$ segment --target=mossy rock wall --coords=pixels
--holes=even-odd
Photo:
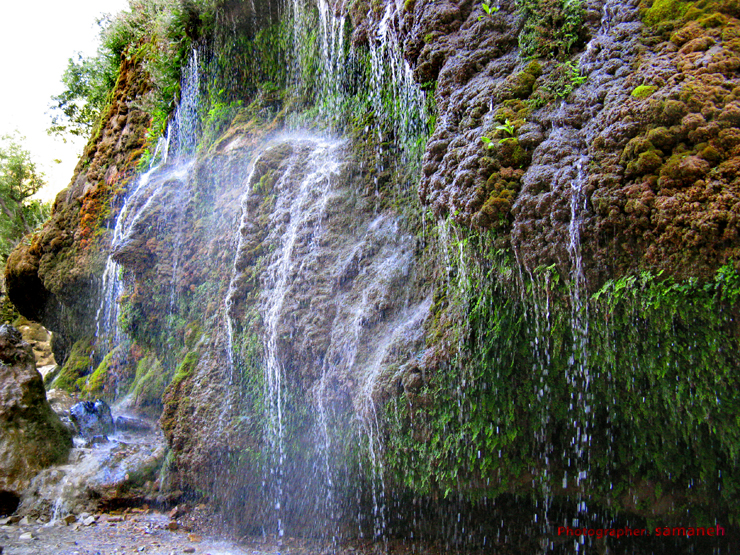
[[[477,4],[452,5],[418,1],[405,13],[406,51],[418,82],[434,88],[439,115],[425,155],[420,193],[422,201],[439,217],[447,217],[474,229],[497,229],[498,245],[516,250],[520,262],[529,270],[556,263],[563,274],[570,272],[571,187],[575,182],[583,191],[581,238],[587,282],[593,292],[609,278],[638,270],[664,271],[679,278],[697,277],[710,278],[721,265],[738,258],[736,237],[738,203],[734,114],[737,107],[737,6],[726,2],[620,4],[618,9],[603,11],[600,2],[583,2],[581,12],[562,15],[566,20],[578,18],[581,32],[567,49],[559,45],[554,20],[541,19],[542,1],[505,2],[490,16]],[[537,40],[534,44],[526,25],[538,20]],[[539,69],[533,74],[527,55],[536,57]]]
[[[92,305],[98,297],[101,277],[105,263],[110,235],[107,225],[118,211],[123,195],[136,173],[136,168],[146,143],[146,133],[151,118],[139,107],[149,89],[148,78],[140,58],[132,57],[123,60],[116,85],[77,166],[69,187],[59,193],[53,205],[51,218],[42,229],[20,245],[10,256],[5,269],[5,279],[8,296],[22,314],[30,319],[39,321],[55,333],[54,350],[56,359],[61,365],[65,362],[74,343],[83,337],[94,334],[96,309]]]

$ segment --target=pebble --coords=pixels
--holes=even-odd
[[[67,514],[63,519],[64,523],[68,525],[69,525],[73,523],[77,520],[76,516],[72,514]]]
[[[191,547],[187,547],[183,549],[184,553],[195,553],[195,548]]]
[[[35,539],[35,538],[32,533],[28,532],[27,532],[20,535],[19,540],[26,541]]]
[[[175,531],[179,529],[179,525],[176,521],[172,521],[167,524],[167,528],[171,531]]]

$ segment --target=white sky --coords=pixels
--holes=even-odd
[[[86,55],[92,55],[97,51],[99,29],[95,21],[103,13],[115,13],[128,8],[128,0],[5,0],[0,9],[0,89],[0,135],[10,134],[17,130],[28,139],[23,143],[47,178],[47,186],[40,194],[45,200],[53,199],[57,192],[68,185],[85,141],[78,140],[73,144],[64,144],[61,139],[47,136],[46,129],[50,126],[51,118],[48,114],[51,97],[62,92],[61,77],[70,59],[79,51]],[[53,163],[54,158],[62,160],[61,164]]]

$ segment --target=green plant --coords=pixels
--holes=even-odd
[[[76,59],[70,58],[61,79],[66,89],[59,95],[51,97],[53,102],[51,107],[52,125],[47,129],[48,134],[63,137],[67,134],[85,137],[89,135],[101,111],[105,105],[109,93],[114,87],[118,70],[118,61],[113,54],[101,49],[96,56],[84,58],[79,52]]]
[[[573,325],[574,300],[556,265],[538,268],[523,278],[511,256],[493,250],[493,234],[477,234],[451,226],[441,235],[454,255],[445,260],[448,268],[433,301],[429,352],[441,353],[418,390],[405,390],[386,406],[389,438],[386,451],[389,469],[400,482],[420,493],[471,500],[504,491],[521,493],[559,488],[566,476],[572,485],[571,457],[574,435],[566,431],[575,421],[587,422],[593,440],[588,449],[589,476],[584,486],[596,503],[631,510],[630,503],[637,502],[647,509],[670,498],[682,498],[666,518],[714,505],[731,508],[730,520],[738,520],[735,499],[740,481],[737,415],[740,408],[734,394],[740,382],[740,369],[734,356],[738,347],[738,323],[730,316],[736,313],[740,296],[740,276],[732,263],[719,269],[714,279],[678,281],[648,272],[624,276],[609,282],[586,301],[589,324],[587,347],[582,348]],[[654,487],[633,499],[623,495],[637,483],[651,483]],[[591,380],[585,387],[578,367],[586,363]],[[562,454],[543,464],[543,452]],[[580,407],[571,401],[576,397],[585,399]]]
[[[583,7],[580,0],[516,0],[518,12],[523,18],[524,22],[519,37],[519,45],[522,57],[532,57],[551,58],[563,60],[570,56],[573,47],[581,43],[584,37],[583,12]]]
[[[215,3],[210,0],[132,0],[129,11],[125,10],[112,17],[107,15],[99,20],[101,45],[95,55],[85,58],[78,54],[77,59],[70,59],[62,79],[66,89],[59,95],[52,97],[52,124],[47,132],[63,137],[67,134],[89,136],[98,117],[108,100],[108,95],[113,88],[123,59],[135,57],[142,61],[149,74],[153,88],[144,100],[145,108],[152,114],[163,110],[167,116],[175,102],[179,87],[181,71],[190,54],[192,41],[211,24],[215,13]]]
[[[495,130],[502,132],[509,136],[502,138],[498,140],[498,144],[503,144],[508,141],[512,141],[516,140],[514,136],[515,132],[515,126],[511,123],[508,117],[505,122],[495,127]],[[480,139],[488,149],[494,148],[495,144],[493,140],[488,137],[484,136]]]
[[[45,183],[42,174],[38,171],[29,151],[22,146],[23,137],[17,135],[0,137],[0,263],[4,263],[11,251],[20,240],[46,220],[50,214],[50,205],[31,198]]]
[[[485,0],[481,3],[481,7],[488,17],[490,17],[494,14],[499,11],[500,8],[497,6],[492,6],[491,3],[492,0]],[[484,19],[484,16],[479,16],[478,19],[480,21]]]
[[[568,61],[558,65],[552,73],[549,81],[543,85],[543,89],[550,95],[556,99],[563,99],[568,97],[573,91],[576,88],[582,84],[588,79],[588,75],[582,75],[582,71],[579,65],[578,66],[572,61]]]
[[[515,132],[515,128],[508,118],[507,118],[504,123],[499,125],[494,128],[498,131],[501,131],[505,133],[510,136],[500,139],[499,142],[501,145],[507,141],[515,140],[514,136]]]
[[[565,65],[569,73],[569,77],[570,81],[574,88],[581,85],[588,79],[588,75],[582,75],[582,70],[580,67],[580,63],[577,67],[573,61],[569,61],[565,63]]]

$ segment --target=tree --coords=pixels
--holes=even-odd
[[[51,97],[53,102],[51,108],[52,124],[48,130],[49,134],[65,137],[67,133],[77,136],[88,137],[101,111],[105,105],[108,93],[114,86],[118,67],[112,58],[112,54],[99,51],[97,56],[86,58],[78,53],[77,59],[70,58],[62,79],[65,89],[60,95]]]
[[[50,213],[50,205],[31,198],[45,184],[43,174],[38,171],[29,152],[21,146],[22,137],[3,136],[0,140],[0,261],[3,265],[13,248],[24,236],[32,231],[47,219]]]

